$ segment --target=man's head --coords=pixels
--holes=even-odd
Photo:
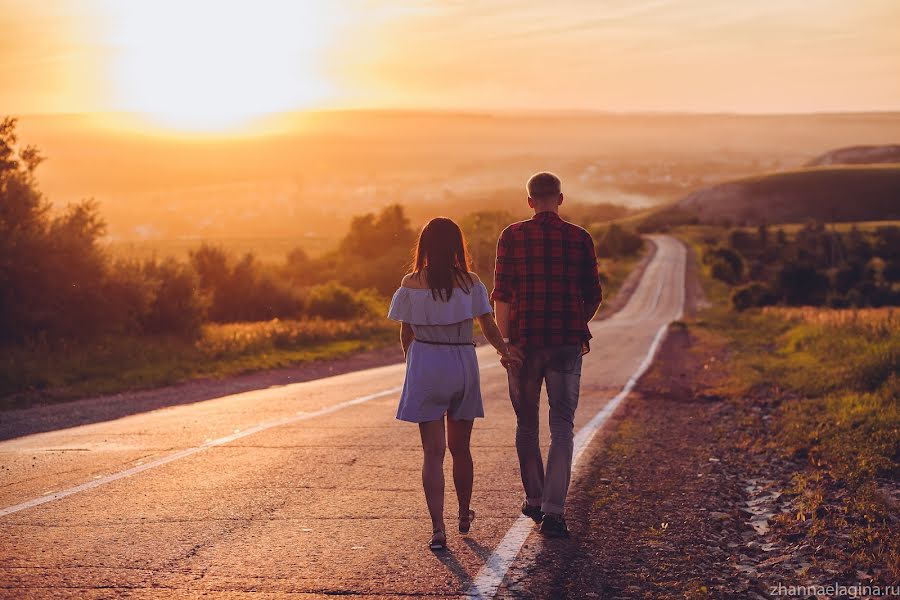
[[[530,177],[526,185],[529,206],[537,212],[548,211],[557,211],[559,206],[563,201],[563,195],[561,191],[561,181],[555,174],[548,172],[539,172]]]

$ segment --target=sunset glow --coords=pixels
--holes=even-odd
[[[749,3],[706,0],[568,0],[558,5],[517,0],[500,0],[479,3],[448,0],[59,0],[0,0],[0,105],[13,114],[60,113],[125,113],[167,131],[190,134],[229,132],[274,113],[324,109],[402,109],[406,110],[793,113],[897,110],[900,106],[900,53],[900,3],[890,0],[761,0]]]
[[[168,0],[153,2],[128,2],[110,0],[105,5],[112,59],[112,86],[115,105],[123,110],[146,116],[159,124],[181,130],[219,130],[240,126],[252,118],[271,113],[313,107],[328,97],[329,83],[321,72],[319,54],[328,40],[328,14],[322,5],[312,1],[235,3],[210,0],[195,2]]]

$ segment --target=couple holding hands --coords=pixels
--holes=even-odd
[[[401,323],[401,343],[408,367],[396,418],[419,424],[424,456],[422,480],[433,529],[429,548],[443,551],[447,546],[444,506],[443,460],[447,446],[452,454],[454,483],[459,506],[458,531],[468,533],[476,516],[470,505],[473,483],[473,465],[469,442],[475,417],[484,417],[477,358],[473,338],[473,322],[477,319],[487,340],[495,347],[508,374],[509,394],[517,419],[516,444],[524,493],[521,512],[540,524],[541,534],[563,538],[569,533],[563,516],[573,457],[574,415],[578,403],[582,357],[589,349],[589,323],[602,302],[593,238],[584,229],[561,219],[557,213],[563,201],[560,178],[545,172],[533,175],[527,182],[528,204],[534,211],[533,218],[507,226],[498,241],[492,294],[471,270],[463,233],[451,219],[435,218],[424,227],[417,241],[413,271],[405,276],[393,297],[388,317]],[[539,444],[539,403],[542,384],[548,389],[551,442],[545,468]]]

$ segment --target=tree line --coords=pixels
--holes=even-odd
[[[767,226],[759,226],[756,230],[732,229],[720,240],[708,240],[702,259],[712,276],[732,286],[731,303],[738,310],[774,304],[820,306],[839,308],[888,306],[900,304],[900,226],[885,225],[866,232],[854,225],[849,231],[840,232],[819,222],[809,222],[791,236],[781,229],[772,232]]]
[[[198,336],[204,323],[313,318],[344,319],[381,316],[387,300],[410,265],[416,234],[403,207],[396,205],[353,218],[337,249],[313,258],[299,247],[291,251],[280,264],[261,263],[251,252],[237,257],[223,248],[204,243],[191,251],[186,259],[126,259],[109,254],[102,240],[107,228],[96,203],[88,199],[56,212],[39,188],[35,174],[43,158],[35,147],[18,144],[15,119],[0,120],[0,342],[17,344],[33,340],[87,340],[110,334]],[[470,213],[461,220],[478,273],[486,283],[492,280],[496,241],[501,230],[515,219],[509,212],[488,210]],[[592,231],[605,242],[599,246],[601,256],[618,256],[638,252],[642,243],[640,237],[614,226]],[[591,211],[583,211],[583,218],[590,218]]]

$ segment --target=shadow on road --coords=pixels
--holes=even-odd
[[[466,589],[472,580],[472,578],[461,563],[456,558],[453,554],[451,549],[444,551],[435,553],[435,555],[442,564],[454,575],[461,585],[461,589]]]

